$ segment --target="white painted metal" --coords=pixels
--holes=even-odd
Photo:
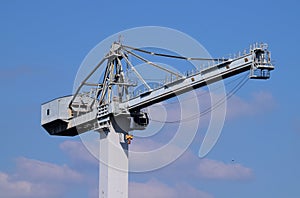
[[[100,152],[99,160],[100,158],[99,171],[99,198],[128,198],[128,145],[126,141],[125,143],[124,136],[125,134],[122,132],[117,132],[114,127],[110,124],[108,131],[100,133]]]
[[[130,130],[144,130],[149,121],[146,113],[139,111],[145,107],[160,102],[175,96],[223,79],[246,71],[250,71],[250,78],[263,79],[268,79],[270,71],[274,69],[270,59],[270,54],[265,45],[259,44],[250,47],[250,51],[232,59],[211,59],[211,65],[200,69],[188,72],[186,75],[174,73],[169,71],[170,75],[177,76],[159,87],[151,88],[143,78],[134,68],[134,67],[127,57],[128,54],[135,55],[119,43],[113,43],[109,52],[83,81],[75,92],[74,96],[57,99],[49,102],[42,105],[42,118],[41,122],[44,128],[52,135],[58,135],[73,136],[91,130],[97,130],[100,134],[100,164],[99,177],[100,181],[99,190],[99,198],[128,198],[128,143],[126,136]],[[140,81],[144,84],[147,89],[144,93],[129,97],[128,87],[132,86],[125,77],[120,58],[121,56],[131,68]],[[96,83],[97,88],[86,94],[80,94],[80,89],[85,85],[93,85],[87,82],[92,75],[107,59],[107,67],[102,84]],[[168,72],[168,70],[145,59],[138,57],[139,59],[143,60],[148,64],[159,68]],[[112,94],[112,86],[117,86],[118,93],[116,99]],[[192,58],[178,57],[189,60],[197,60],[197,58]]]

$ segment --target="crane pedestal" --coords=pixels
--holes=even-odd
[[[106,130],[100,132],[100,149],[99,180],[99,198],[128,198],[128,146],[127,142],[125,138],[126,132],[117,127],[115,127],[111,123]]]

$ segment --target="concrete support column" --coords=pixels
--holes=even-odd
[[[111,124],[109,128],[106,132],[100,132],[100,153],[99,176],[99,198],[128,198],[128,145],[125,139],[125,132],[121,130],[119,131],[118,127],[113,127]]]

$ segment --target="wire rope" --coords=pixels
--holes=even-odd
[[[210,92],[207,92],[203,93],[197,93],[196,96],[191,97],[183,99],[182,101],[181,99],[182,102],[194,99],[195,98],[197,98],[201,96],[207,95]],[[227,85],[231,84],[240,79],[244,77],[245,76],[240,76],[232,80],[225,84]],[[170,105],[177,104],[180,102],[178,101],[172,101],[174,102],[169,102],[164,104],[164,106],[168,106]],[[223,87],[221,84],[220,86],[216,87],[209,91],[214,91],[219,89]],[[154,107],[158,107],[161,105],[156,104],[154,105],[152,105],[151,108]]]
[[[163,123],[175,124],[176,123],[185,122],[193,120],[197,118],[203,117],[205,115],[213,111],[219,107],[226,101],[231,98],[234,94],[244,86],[249,79],[248,76],[248,74],[246,74],[242,80],[228,93],[226,94],[227,95],[215,103],[214,106],[212,106],[206,109],[198,114],[193,115],[187,118],[171,121],[164,121],[152,119],[149,115],[149,120],[156,122]]]
[[[173,55],[168,54],[158,53],[153,52],[141,49],[128,46],[124,45],[122,45],[122,47],[127,48],[132,50],[137,51],[148,54],[158,56],[172,58],[180,59],[185,60],[202,60],[219,61],[227,61],[230,59],[220,58],[202,58],[192,57],[188,57]]]

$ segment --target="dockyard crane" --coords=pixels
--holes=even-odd
[[[107,163],[100,163],[100,182],[99,197],[113,198],[114,197],[128,197],[128,172],[115,169],[116,166],[123,170],[128,170],[128,146],[133,138],[129,131],[145,129],[150,121],[148,114],[142,110],[152,105],[166,100],[194,89],[200,88],[212,83],[237,75],[244,72],[248,72],[249,79],[266,79],[270,78],[270,73],[274,68],[271,61],[271,54],[268,48],[267,44],[257,43],[251,46],[249,51],[245,51],[232,58],[211,59],[187,57],[150,51],[146,49],[137,48],[125,45],[120,42],[114,42],[103,58],[85,78],[80,84],[73,95],[58,98],[43,104],[41,108],[41,124],[46,131],[51,135],[64,136],[75,136],[92,130],[100,133],[100,157]],[[200,66],[193,70],[185,73],[175,71],[164,66],[148,60],[141,54],[147,54],[151,56],[158,56],[168,58],[186,60],[199,60],[210,61],[211,64],[204,66]],[[167,77],[164,82],[153,84],[149,83],[138,71],[132,61],[130,61],[134,58],[152,67],[154,67],[166,73]],[[89,82],[90,78],[100,67],[105,67],[105,72],[99,82]],[[138,83],[129,78],[128,72],[135,76],[140,83],[139,88],[134,90]],[[82,91],[84,87],[89,87],[88,91]]]

